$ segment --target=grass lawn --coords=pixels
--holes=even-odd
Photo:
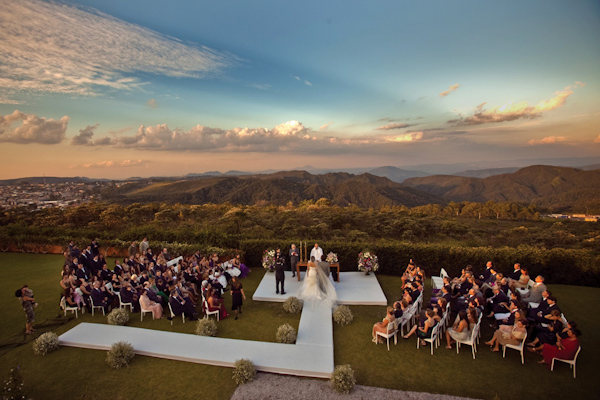
[[[497,395],[502,399],[597,398],[600,382],[594,379],[596,374],[593,360],[600,359],[598,344],[600,326],[594,314],[586,311],[599,302],[600,288],[549,285],[568,319],[577,320],[582,330],[582,350],[578,362],[577,379],[573,379],[571,369],[565,364],[559,364],[553,373],[536,363],[541,358],[528,352],[522,366],[518,352],[509,349],[505,360],[501,354],[491,352],[485,345],[480,346],[476,361],[472,359],[470,347],[463,347],[460,354],[439,347],[431,357],[429,348],[416,350],[416,339],[402,340],[388,352],[386,346],[372,344],[370,336],[372,325],[384,317],[384,306],[351,306],[355,322],[343,328],[334,324],[335,364],[351,364],[359,384],[404,390],[421,391],[490,399]],[[137,356],[128,368],[114,371],[104,362],[106,352],[65,347],[43,357],[34,356],[31,349],[32,337],[24,335],[24,314],[13,294],[25,282],[31,287],[40,306],[36,309],[37,325],[52,320],[58,315],[59,285],[62,256],[7,253],[0,253],[0,265],[7,289],[0,296],[5,323],[0,326],[1,357],[0,374],[4,380],[12,366],[20,365],[25,384],[33,399],[50,399],[66,397],[77,399],[128,399],[150,395],[152,399],[191,398],[228,399],[235,390],[230,369],[147,357]],[[218,337],[266,341],[275,341],[276,327],[287,322],[298,328],[299,317],[286,314],[279,303],[253,302],[251,298],[264,272],[257,266],[243,282],[247,300],[239,320],[227,319],[218,323]],[[133,314],[129,326],[188,333],[193,333],[196,324],[175,319],[173,326],[166,319],[153,321],[149,316],[140,323],[138,314]],[[80,322],[106,323],[106,317],[88,313],[52,328],[59,335]],[[377,276],[389,301],[399,297],[400,278]],[[489,340],[493,331],[485,325],[482,330],[482,340]],[[230,309],[231,299],[227,294],[226,305]],[[13,343],[26,343],[16,348]]]

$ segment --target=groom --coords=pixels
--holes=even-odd
[[[275,267],[276,289],[276,294],[280,293],[279,289],[281,285],[281,293],[283,295],[287,293],[284,291],[285,271],[285,260],[279,248],[276,250],[275,261]]]

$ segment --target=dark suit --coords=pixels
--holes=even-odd
[[[512,270],[514,271],[510,273],[508,277],[511,279],[518,281],[520,278],[522,274],[520,269],[518,270]]]
[[[297,267],[296,266],[299,261],[298,248],[294,249],[290,248],[289,252],[290,262],[290,266],[292,271],[293,277],[295,276]]]
[[[275,257],[275,267],[276,289],[276,293],[280,293],[280,286],[281,288],[281,294],[285,293],[284,287],[285,275],[285,261],[281,253],[277,253]]]

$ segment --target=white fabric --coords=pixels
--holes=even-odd
[[[241,273],[240,269],[234,266],[233,263],[233,258],[232,260],[225,262],[222,264],[222,268],[232,277],[236,276],[236,277],[240,275]]]
[[[302,285],[297,292],[296,297],[303,300],[316,300],[332,306],[337,300],[337,295],[336,290],[328,276],[315,264],[310,261],[304,281]]]
[[[313,247],[312,251],[311,249],[310,258],[315,257],[315,262],[321,261],[321,256],[324,254],[322,248],[319,247],[315,248]]]

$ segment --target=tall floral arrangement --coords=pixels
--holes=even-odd
[[[377,256],[369,251],[359,252],[358,259],[358,270],[366,273],[367,274],[377,271],[379,268],[378,260]]]
[[[330,263],[338,263],[338,257],[336,253],[331,252],[329,253],[328,253],[326,257],[326,261]]]
[[[263,267],[264,268],[271,272],[274,271],[275,263],[275,259],[276,251],[273,249],[269,250],[265,250],[263,253],[262,263]]]

